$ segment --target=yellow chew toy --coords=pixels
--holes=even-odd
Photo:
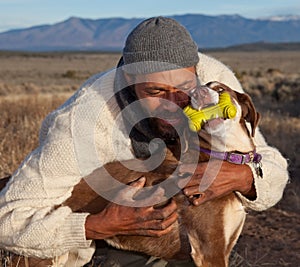
[[[191,107],[190,105],[184,108],[184,112],[187,116],[189,119],[189,125],[191,130],[195,131],[199,131],[205,122],[210,120],[212,119],[219,118],[230,119],[235,117],[237,111],[236,106],[232,103],[231,98],[229,93],[225,92],[220,94],[219,99],[219,103],[213,106],[208,107],[200,110],[197,110]]]

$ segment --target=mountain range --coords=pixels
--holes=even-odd
[[[127,19],[123,18],[91,19],[72,17],[64,21],[50,25],[40,25],[28,28],[12,30],[0,33],[0,50],[48,51],[67,50],[80,50],[87,51],[91,50],[106,51],[120,51],[124,44],[127,34],[144,18],[137,18]],[[198,14],[187,14],[171,16],[185,26],[190,32],[192,36],[200,48],[222,48],[242,44],[259,42],[274,43],[279,43],[300,42],[300,16],[278,17],[259,19],[250,19],[237,15],[228,15],[210,16]]]

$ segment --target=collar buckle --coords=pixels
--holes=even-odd
[[[231,162],[229,163],[239,164],[241,165],[246,163],[247,157],[247,155],[245,154],[241,154],[232,152],[227,154],[226,161]]]

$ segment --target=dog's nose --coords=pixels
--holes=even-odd
[[[209,88],[206,86],[200,86],[199,89],[199,95],[201,98],[205,98],[209,96]]]
[[[208,106],[217,104],[219,101],[219,97],[218,93],[211,89],[207,86],[201,86],[192,90],[190,94],[191,94],[191,103],[194,109],[200,110],[201,109]]]

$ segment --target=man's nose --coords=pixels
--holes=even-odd
[[[173,91],[169,91],[165,92],[163,104],[164,108],[170,111],[170,112],[177,111],[179,107],[180,108],[182,109],[184,108],[190,103],[190,99],[189,95],[185,92],[178,89],[178,90]]]
[[[165,110],[167,110],[171,112],[176,112],[178,109],[178,105],[177,101],[178,99],[177,92],[170,92],[166,91],[164,96],[161,100],[162,106],[163,106]]]

